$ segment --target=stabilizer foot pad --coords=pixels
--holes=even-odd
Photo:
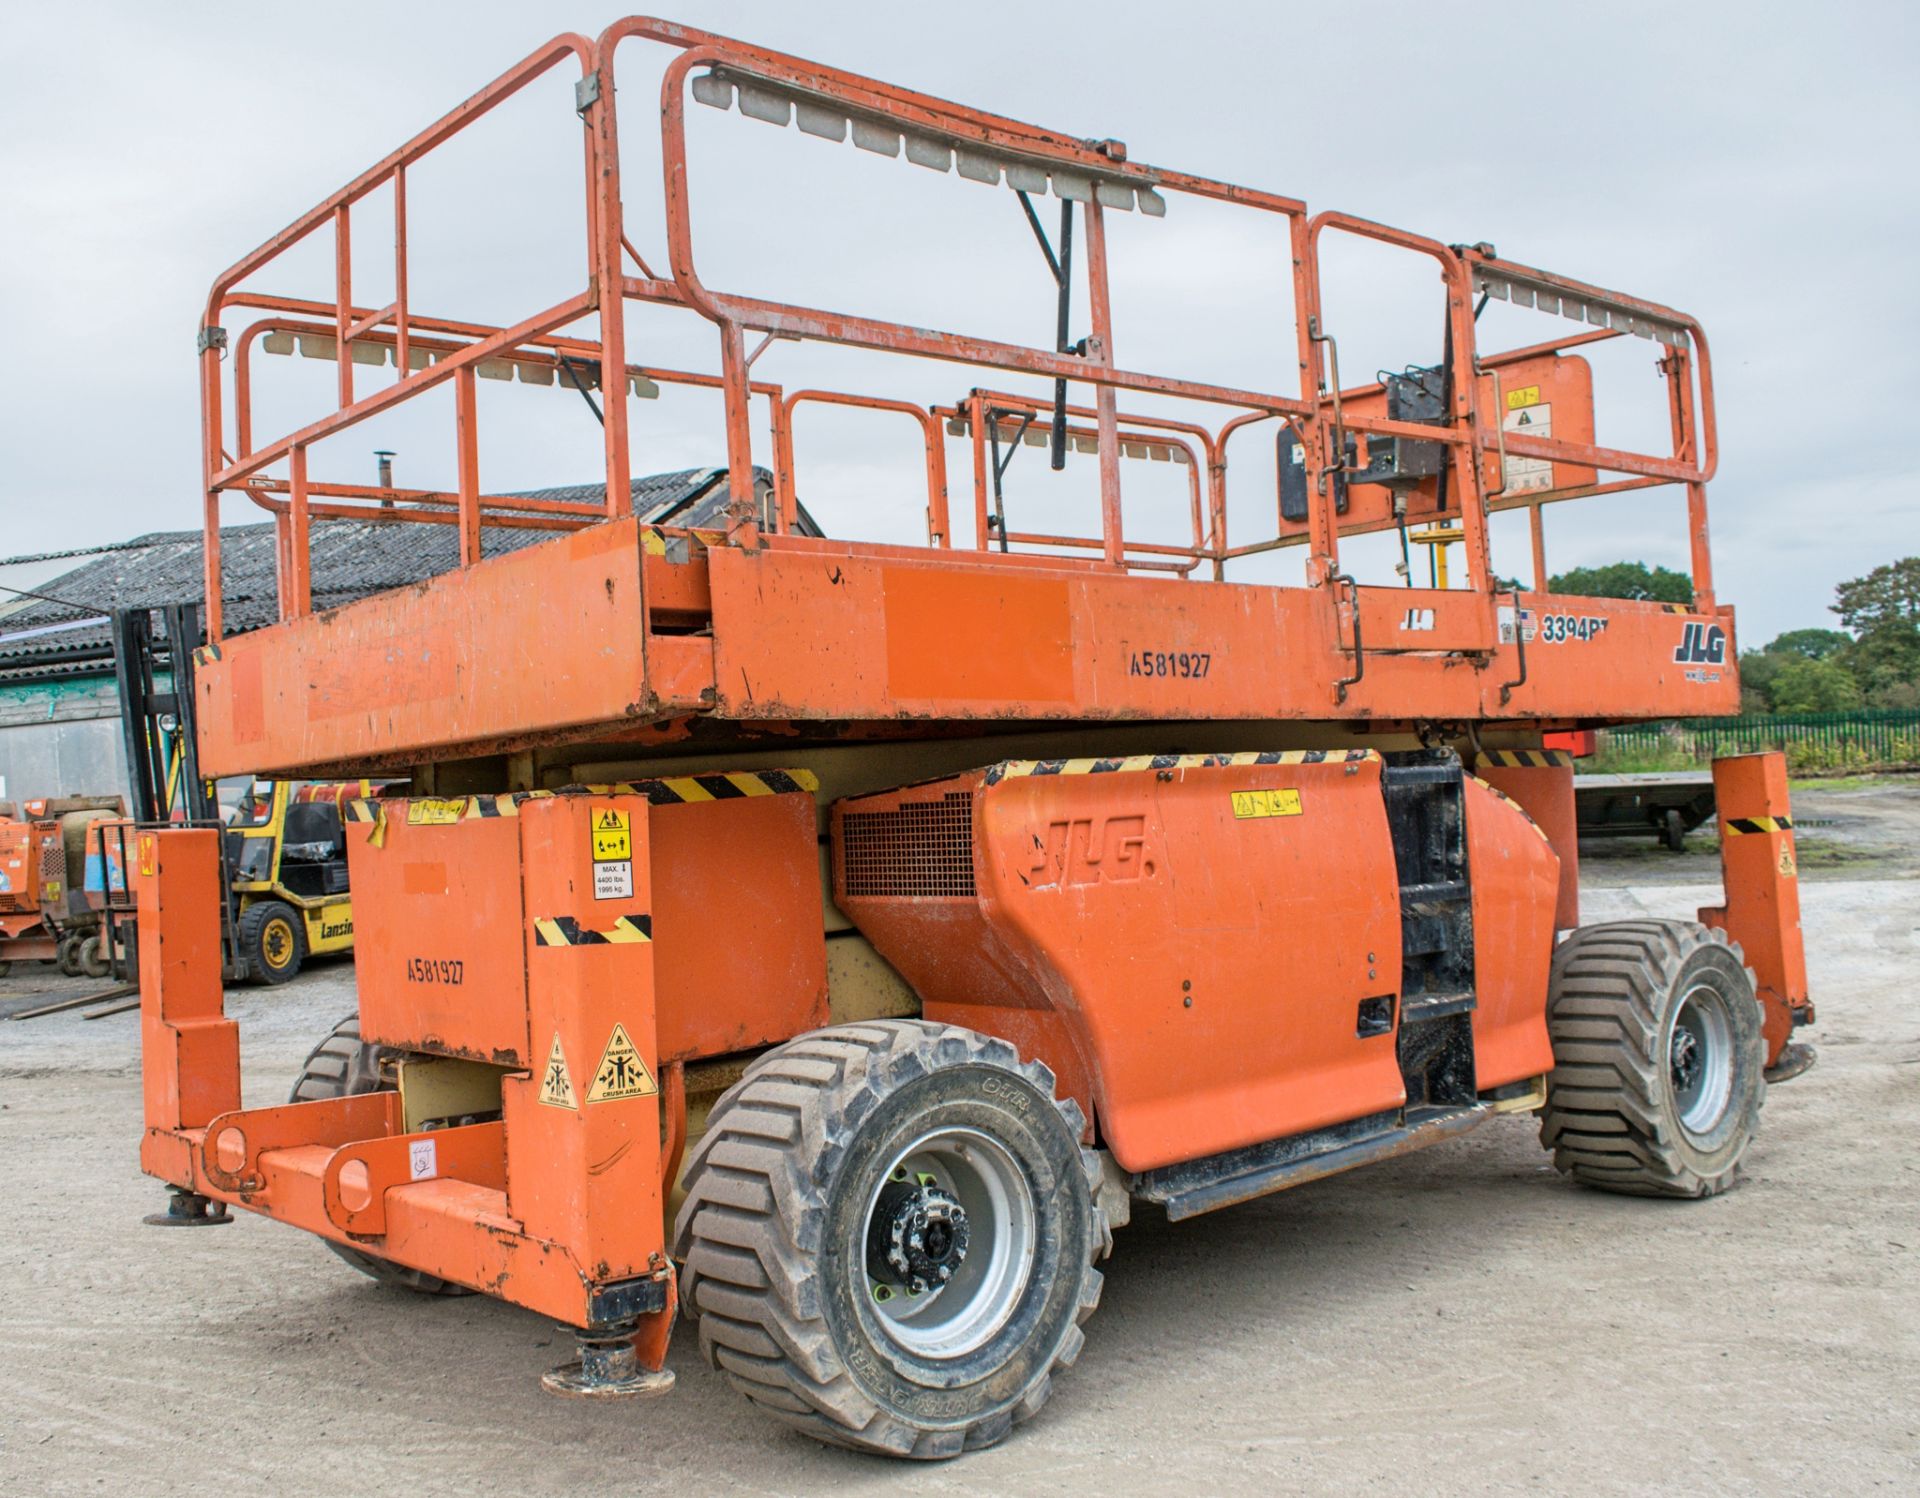
[[[608,1399],[657,1396],[671,1390],[676,1377],[669,1369],[651,1370],[641,1367],[636,1349],[634,1323],[627,1322],[612,1326],[573,1331],[581,1357],[542,1375],[542,1387],[555,1395],[574,1398]]]
[[[176,1190],[170,1194],[167,1211],[145,1215],[142,1219],[143,1224],[158,1227],[210,1227],[230,1224],[233,1220],[228,1205],[195,1193]]]
[[[549,1393],[570,1398],[607,1399],[650,1397],[665,1394],[671,1390],[675,1382],[675,1374],[666,1368],[653,1373],[641,1369],[626,1377],[606,1379],[589,1374],[581,1361],[576,1360],[552,1370],[542,1376],[542,1387]]]
[[[1784,1046],[1777,1061],[1773,1066],[1765,1069],[1763,1074],[1767,1084],[1774,1085],[1791,1080],[1811,1069],[1817,1063],[1817,1049],[1809,1043],[1796,1042]]]

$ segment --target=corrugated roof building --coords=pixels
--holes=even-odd
[[[113,547],[33,589],[37,595],[0,608],[0,798],[125,792],[127,784],[107,612],[120,608],[153,608],[202,598],[203,533],[197,530],[152,533]],[[458,537],[451,525],[400,523],[374,519],[316,519],[312,526],[311,567],[313,605],[320,610],[449,571],[458,563]],[[275,527],[271,521],[222,529],[223,594],[228,634],[259,628],[277,618]],[[633,480],[634,510],[649,523],[694,527],[724,526],[726,469],[702,467]],[[553,538],[551,531],[493,528],[482,532],[483,552],[490,557]],[[526,492],[519,497],[598,503],[605,486],[573,485]],[[771,487],[770,474],[755,471],[763,500]],[[803,512],[800,529],[819,534]]]

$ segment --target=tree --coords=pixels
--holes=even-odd
[[[1764,714],[1775,711],[1773,697],[1774,688],[1780,671],[1792,658],[1770,650],[1741,653],[1739,666],[1742,690],[1741,707],[1743,713]]]
[[[1842,631],[1820,628],[1804,628],[1784,632],[1764,648],[1767,654],[1779,656],[1795,656],[1813,660],[1822,660],[1832,658],[1854,643],[1851,636]]]
[[[1682,603],[1692,603],[1694,593],[1692,581],[1686,574],[1657,566],[1650,568],[1643,562],[1622,561],[1597,567],[1576,568],[1550,577],[1550,592],[1581,596]]]
[[[1843,712],[1860,707],[1862,695],[1858,682],[1839,662],[1829,659],[1801,658],[1787,658],[1773,675],[1769,693],[1775,713],[1790,714]]]
[[[1842,659],[1873,701],[1890,706],[1910,697],[1920,682],[1920,557],[1907,557],[1874,569],[1866,576],[1838,584],[1833,609],[1856,638]]]
[[[1883,628],[1920,625],[1920,557],[1910,557],[1876,568],[1865,577],[1846,581],[1837,586],[1833,612],[1839,614],[1845,627],[1857,637],[1863,637]]]

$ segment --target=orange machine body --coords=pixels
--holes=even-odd
[[[1403,887],[1376,752],[1356,750],[1008,763],[980,772],[835,805],[836,901],[921,994],[928,1017],[1004,1036],[1050,1065],[1125,1170],[1141,1172],[1400,1108],[1409,1101],[1396,1048],[1403,1014]],[[1551,1064],[1543,1012],[1559,862],[1519,807],[1468,780],[1464,807],[1475,941],[1471,1026],[1478,1093],[1543,1074]]]
[[[663,1210],[684,1139],[683,1063],[781,1040],[826,1021],[826,971],[813,797],[806,778],[734,775],[621,785],[578,794],[397,800],[354,804],[349,821],[355,893],[373,913],[356,954],[363,1035],[405,1052],[478,1061],[496,1070],[497,1106],[458,1126],[408,1129],[402,1091],[241,1110],[236,1029],[220,1011],[218,906],[192,896],[198,875],[212,883],[212,832],[141,832],[137,876],[142,921],[162,938],[141,943],[148,1049],[146,1166],[175,1183],[582,1326],[672,1313]],[[721,898],[753,870],[754,919],[724,919]]]
[[[59,821],[34,818],[31,803],[27,821],[0,815],[0,961],[53,959],[59,950],[59,922],[68,909],[65,853]]]

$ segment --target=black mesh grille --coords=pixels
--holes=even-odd
[[[972,851],[972,793],[956,790],[935,801],[905,803],[890,811],[848,813],[841,820],[841,851],[845,892],[850,897],[913,897],[964,898],[976,895]]]
[[[57,836],[42,840],[39,853],[39,879],[43,888],[49,884],[64,886],[66,873],[66,862],[63,844]]]

